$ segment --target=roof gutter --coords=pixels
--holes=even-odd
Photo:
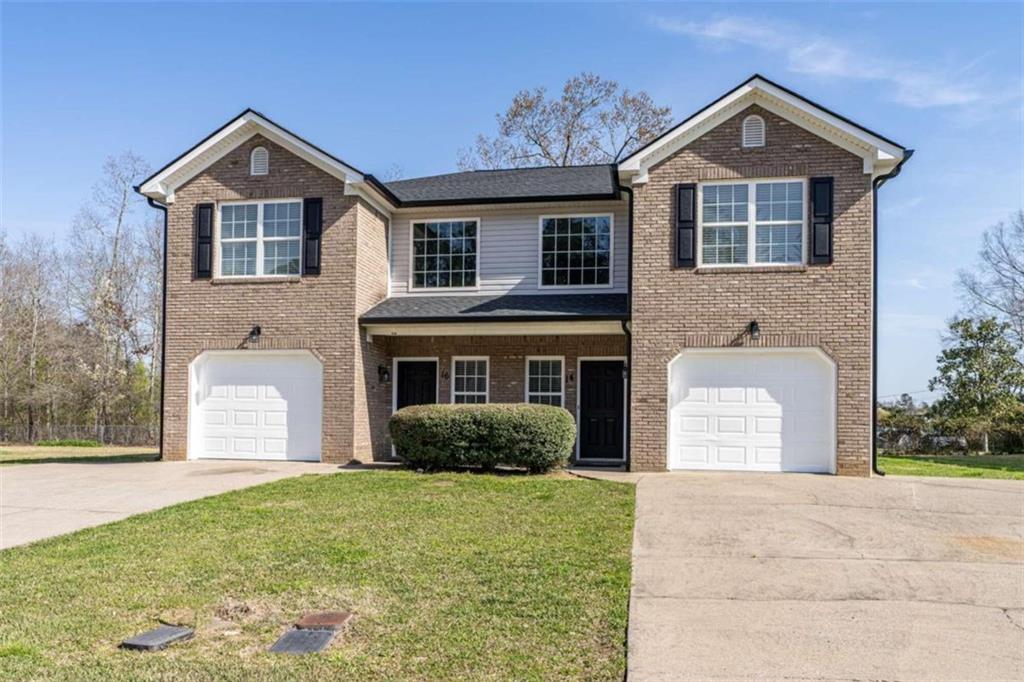
[[[899,175],[903,166],[914,154],[914,149],[906,149],[902,159],[889,173],[879,176],[872,181],[872,235],[873,257],[872,306],[872,372],[871,439],[871,469],[875,475],[884,476],[885,472],[878,468],[877,444],[878,382],[877,358],[878,352],[878,206],[877,198],[878,189],[888,181]]]
[[[158,459],[162,460],[164,452],[164,427],[166,332],[167,286],[168,246],[168,207],[150,197],[146,197],[149,206],[163,212],[163,238],[161,278],[161,314],[160,337],[160,400],[158,446]],[[141,194],[139,185],[134,190]]]
[[[630,187],[617,182],[619,191],[628,194],[628,211],[627,218],[628,250],[627,267],[626,318],[621,323],[623,332],[626,337],[626,397],[624,407],[625,416],[624,455],[626,470],[630,471],[631,461],[631,409],[632,387],[632,336],[631,327],[632,309],[633,271],[632,264],[633,260],[634,222],[634,190]]]

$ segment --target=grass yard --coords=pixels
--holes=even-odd
[[[564,476],[531,477],[466,474],[419,475],[409,472],[354,472],[294,478],[180,505],[0,553],[0,679],[210,679],[621,680],[624,673],[634,486]],[[270,655],[265,649],[307,609],[339,609],[355,611],[357,617],[326,653],[306,656]],[[160,616],[197,625],[197,638],[157,654],[117,651],[120,639],[155,626]]]
[[[22,445],[0,445],[0,466],[14,464],[47,463],[104,462],[117,462],[150,461],[156,460],[158,453],[154,447],[130,447],[110,446],[88,447],[65,447]]]
[[[888,474],[900,475],[958,477],[1007,479],[1024,480],[1024,454],[989,454],[991,455],[909,456],[879,456],[879,467]]]

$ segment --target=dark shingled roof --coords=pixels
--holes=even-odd
[[[617,320],[628,319],[626,294],[572,294],[568,295],[439,296],[409,296],[388,298],[361,316],[360,321],[365,324],[425,322],[500,321],[560,321]]]
[[[615,199],[619,198],[615,165],[596,165],[592,166],[543,167],[516,169],[470,171],[396,181],[384,183],[384,187],[396,197],[403,206],[422,206],[436,204],[513,202],[594,199]]]

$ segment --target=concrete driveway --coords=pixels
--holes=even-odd
[[[629,680],[750,679],[1024,680],[1024,482],[923,478],[850,479],[825,476],[697,473],[644,475],[639,477],[628,644]]]
[[[0,467],[0,549],[22,544],[125,518],[129,516],[182,502],[303,474],[341,471],[338,465],[290,462],[197,461],[193,462],[160,462],[29,464]]]

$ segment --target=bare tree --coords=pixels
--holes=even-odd
[[[670,124],[671,108],[657,106],[646,92],[632,92],[619,86],[617,82],[603,79],[593,73],[582,73],[566,81],[559,98],[549,98],[544,87],[517,92],[505,113],[497,116],[498,133],[495,137],[479,134],[473,148],[460,152],[459,167],[464,170],[538,166],[562,166],[616,162],[658,135]]]
[[[1009,331],[1018,348],[1024,348],[1024,211],[1019,210],[1011,215],[1008,223],[1001,222],[990,228],[983,235],[977,271],[960,271],[958,284],[965,297],[971,302],[986,309],[1009,325]]]

